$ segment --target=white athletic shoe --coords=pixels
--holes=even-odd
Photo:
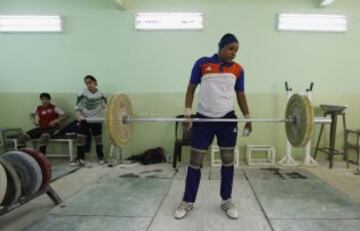
[[[79,160],[75,160],[75,161],[70,163],[69,165],[74,166],[84,166],[86,164],[85,160],[81,159],[77,159]]]
[[[101,166],[102,165],[106,162],[102,159],[99,159],[98,162]]]
[[[69,165],[72,166],[78,166],[78,162],[76,161],[72,161],[74,162],[70,162]]]
[[[175,219],[180,219],[184,218],[191,209],[193,209],[193,203],[189,203],[182,201],[178,207],[176,208],[175,213],[174,215]]]
[[[235,205],[231,200],[232,199],[227,199],[229,200],[222,201],[221,205],[221,209],[224,210],[227,216],[232,219],[237,219],[239,215],[238,214],[238,210]]]

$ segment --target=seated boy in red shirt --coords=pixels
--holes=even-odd
[[[47,146],[49,139],[53,137],[60,129],[59,125],[61,121],[63,121],[66,117],[65,112],[60,108],[52,104],[51,103],[51,97],[49,93],[40,93],[40,99],[42,103],[41,105],[36,107],[30,115],[34,125],[38,126],[37,127],[26,132],[20,135],[18,139],[18,148],[22,148],[26,146],[26,141],[32,139],[40,139],[39,144],[39,151],[45,155],[46,153]]]

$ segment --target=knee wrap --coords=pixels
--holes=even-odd
[[[95,144],[97,145],[101,145],[102,143],[102,136],[100,135],[96,136],[94,136]]]
[[[39,144],[40,146],[47,145],[47,144],[49,141],[49,140],[51,137],[49,133],[43,133],[43,135],[42,133],[40,137]]]
[[[76,142],[78,147],[79,146],[84,146],[86,142],[86,135],[78,134],[77,137]]]
[[[223,167],[224,166],[232,166],[234,163],[234,148],[220,148],[220,153]]]
[[[31,138],[27,133],[24,133],[20,134],[20,135],[18,139],[18,144],[24,146],[25,146],[27,140],[30,140]]]
[[[190,167],[194,168],[195,169],[199,169],[201,167],[206,151],[203,150],[191,149],[190,164],[189,162]]]

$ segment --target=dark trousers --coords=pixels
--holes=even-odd
[[[183,198],[183,201],[188,202],[194,203],[196,199],[200,183],[201,175],[201,170],[199,169],[195,169],[190,166],[189,166],[187,170],[187,173],[185,185],[185,190]],[[226,200],[231,198],[232,194],[233,183],[234,173],[234,167],[233,165],[231,166],[222,166],[221,169],[220,195],[223,200]]]
[[[40,127],[29,130],[25,133],[21,134],[20,135],[18,139],[18,148],[22,148],[26,146],[26,142],[31,139],[40,139],[39,144],[39,150],[41,153],[46,154],[47,145],[48,143],[50,138],[54,137],[55,134],[59,131],[59,127],[51,128],[38,128]]]
[[[216,135],[218,144],[221,148],[232,147],[236,146],[237,136],[237,123],[216,123],[212,123],[194,123],[192,128],[191,141],[191,147],[197,149],[203,150],[207,150],[213,141],[213,140]],[[186,180],[185,185],[185,190],[183,200],[186,202],[195,202],[197,195],[200,183],[201,177],[201,170],[193,168],[189,165],[187,172]],[[233,181],[234,175],[234,165],[230,166],[222,166],[221,169],[220,195],[223,200],[227,200],[231,198],[232,194]],[[237,118],[233,110],[220,118],[233,119]],[[210,118],[197,113],[196,118]]]
[[[92,139],[92,134],[89,128],[86,135],[86,140],[84,149],[86,153],[89,153],[91,149]]]
[[[89,139],[91,140],[91,134],[94,138],[96,146],[96,150],[97,156],[99,160],[103,160],[104,156],[103,152],[102,135],[102,124],[100,123],[89,123],[86,121],[81,121],[80,123],[78,132],[77,137],[77,159],[84,159],[85,157],[85,151],[90,151],[91,142],[90,144]]]

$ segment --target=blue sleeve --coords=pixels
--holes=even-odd
[[[201,80],[201,59],[200,59],[196,61],[194,65],[191,73],[190,84],[191,84],[195,85],[200,84]]]
[[[244,76],[245,78],[244,70],[241,70],[240,76],[236,81],[235,86],[235,90],[238,91],[243,92],[244,90]]]

